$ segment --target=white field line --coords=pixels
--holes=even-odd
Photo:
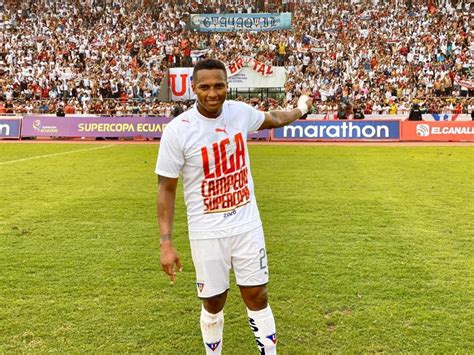
[[[98,147],[83,149],[75,150],[64,152],[51,154],[36,156],[26,158],[2,162],[0,162],[0,165],[12,164],[14,163],[26,161],[30,160],[43,158],[55,156],[65,155],[67,154],[80,152],[89,151],[113,147],[116,145],[105,145],[107,146],[102,146]]]

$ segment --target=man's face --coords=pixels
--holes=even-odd
[[[205,117],[216,118],[221,112],[222,106],[226,98],[227,92],[227,82],[225,73],[219,69],[204,69],[198,71],[192,82],[192,88],[197,97],[199,110]]]

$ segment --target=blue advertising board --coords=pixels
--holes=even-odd
[[[0,118],[0,139],[19,139],[20,137],[21,129],[21,125],[22,119],[19,117],[13,117],[11,118]]]
[[[190,15],[189,24],[189,29],[201,32],[232,32],[245,30],[252,31],[273,31],[277,30],[290,29],[291,27],[292,13],[263,13],[245,14],[233,13],[231,14],[194,14]]]
[[[383,140],[391,141],[400,139],[400,121],[355,121],[351,120],[329,121],[315,121],[297,120],[290,125],[272,130],[272,140],[277,141],[385,141]]]

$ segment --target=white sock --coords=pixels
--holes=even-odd
[[[222,351],[222,344],[224,321],[224,315],[223,310],[216,314],[211,314],[202,306],[200,321],[201,330],[204,344],[206,352],[206,354],[220,355]]]
[[[265,309],[258,311],[252,311],[248,309],[247,310],[249,321],[250,326],[254,334],[260,354],[271,355],[276,354],[276,342],[277,344],[276,330],[274,318],[269,304]]]

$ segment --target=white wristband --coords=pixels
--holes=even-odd
[[[297,103],[297,108],[301,110],[302,114],[302,116],[306,114],[308,111],[308,107],[306,103],[307,100],[309,100],[309,97],[305,95],[301,95]]]

